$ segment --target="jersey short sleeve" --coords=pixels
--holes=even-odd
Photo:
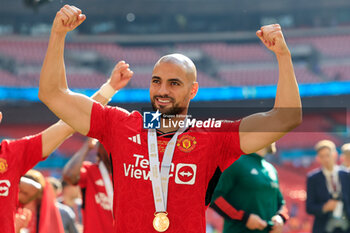
[[[42,133],[36,135],[24,137],[20,139],[14,140],[6,140],[2,142],[1,147],[4,147],[7,153],[15,157],[19,169],[19,173],[22,177],[28,170],[34,167],[39,161],[43,160],[42,155]]]
[[[89,168],[93,165],[92,163],[88,161],[84,161],[82,166],[80,170],[80,176],[78,184],[81,188],[85,188],[87,186],[88,172]]]
[[[218,137],[216,137],[217,143],[222,145],[221,146],[221,152],[219,157],[218,158],[218,165],[222,171],[229,167],[232,163],[236,161],[240,156],[244,154],[240,147],[239,128],[241,122],[240,120],[238,121],[223,121],[221,125],[220,132],[218,133]]]
[[[109,144],[108,140],[112,138],[111,136],[114,132],[118,132],[118,128],[120,128],[124,121],[130,114],[129,112],[121,108],[108,106],[103,106],[98,103],[94,103],[92,108],[91,115],[90,124],[90,128],[89,132],[87,136],[92,137],[98,139],[101,143]]]

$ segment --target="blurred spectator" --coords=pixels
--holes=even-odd
[[[350,178],[348,173],[336,165],[337,155],[336,146],[332,141],[326,140],[322,140],[316,144],[315,149],[317,153],[317,159],[321,165],[321,168],[311,172],[307,178],[307,194],[306,209],[309,214],[314,215],[313,233],[318,233],[331,232],[335,233],[350,232],[349,220],[350,214]]]
[[[57,201],[56,200],[56,205],[58,208],[60,212],[65,233],[77,233],[78,231],[76,226],[75,225],[75,221],[76,217],[75,214],[70,207]],[[49,177],[48,180],[52,186],[54,190],[56,199],[58,195],[60,195],[62,191],[62,187],[61,182],[57,179],[53,177]]]
[[[350,143],[348,143],[344,144],[341,148],[342,155],[341,153],[342,168],[343,168],[348,171],[350,171]]]
[[[82,229],[82,218],[81,207],[82,203],[81,198],[81,194],[79,188],[64,181],[61,182],[62,186],[62,192],[61,196],[58,197],[58,202],[59,202],[67,206],[74,212],[75,216],[75,223],[78,228],[79,229],[77,230]]]
[[[71,184],[80,186],[82,193],[83,201],[84,233],[106,233],[113,232],[113,217],[112,213],[113,205],[113,187],[111,177],[111,163],[108,154],[102,145],[103,144],[98,143],[97,157],[97,162],[93,163],[85,161],[88,152],[96,146],[97,140],[93,139],[88,139],[78,152],[75,154],[65,166],[63,172],[64,180]]]
[[[53,233],[64,233],[63,225],[59,211],[55,204],[55,195],[52,187],[49,182],[47,182],[42,174],[38,171],[32,169],[27,172],[21,179],[19,186],[19,201],[22,206],[20,206],[30,210],[32,214],[31,220],[29,222],[27,228],[27,233],[44,233],[48,232]],[[21,208],[16,212],[21,213]]]
[[[267,153],[275,153],[275,143],[255,153],[243,156],[239,159],[226,170],[222,174],[213,195],[211,207],[225,218],[223,233],[240,232],[282,232],[284,223],[289,218],[282,195],[279,189],[279,184],[276,169],[263,158]]]

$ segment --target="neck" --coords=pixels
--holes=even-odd
[[[63,201],[63,203],[71,207],[74,207],[75,205],[75,198],[71,198],[66,196],[64,196]]]
[[[323,168],[331,172],[333,171],[335,166],[333,165],[329,165],[331,166],[325,167]]]

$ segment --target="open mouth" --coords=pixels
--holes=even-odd
[[[170,98],[164,98],[158,97],[156,98],[155,98],[157,105],[164,106],[168,105],[172,103],[172,99]]]
[[[8,196],[10,184],[11,183],[7,180],[0,180],[0,196]]]

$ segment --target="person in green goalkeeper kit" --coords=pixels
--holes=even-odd
[[[275,143],[256,152],[242,157],[224,171],[221,176],[212,198],[211,207],[224,217],[224,228],[223,233],[239,233],[266,232],[277,233],[282,232],[283,226],[289,216],[285,207],[285,203],[279,188],[277,172],[273,165],[268,162],[264,159],[265,155],[269,153],[276,153]]]

